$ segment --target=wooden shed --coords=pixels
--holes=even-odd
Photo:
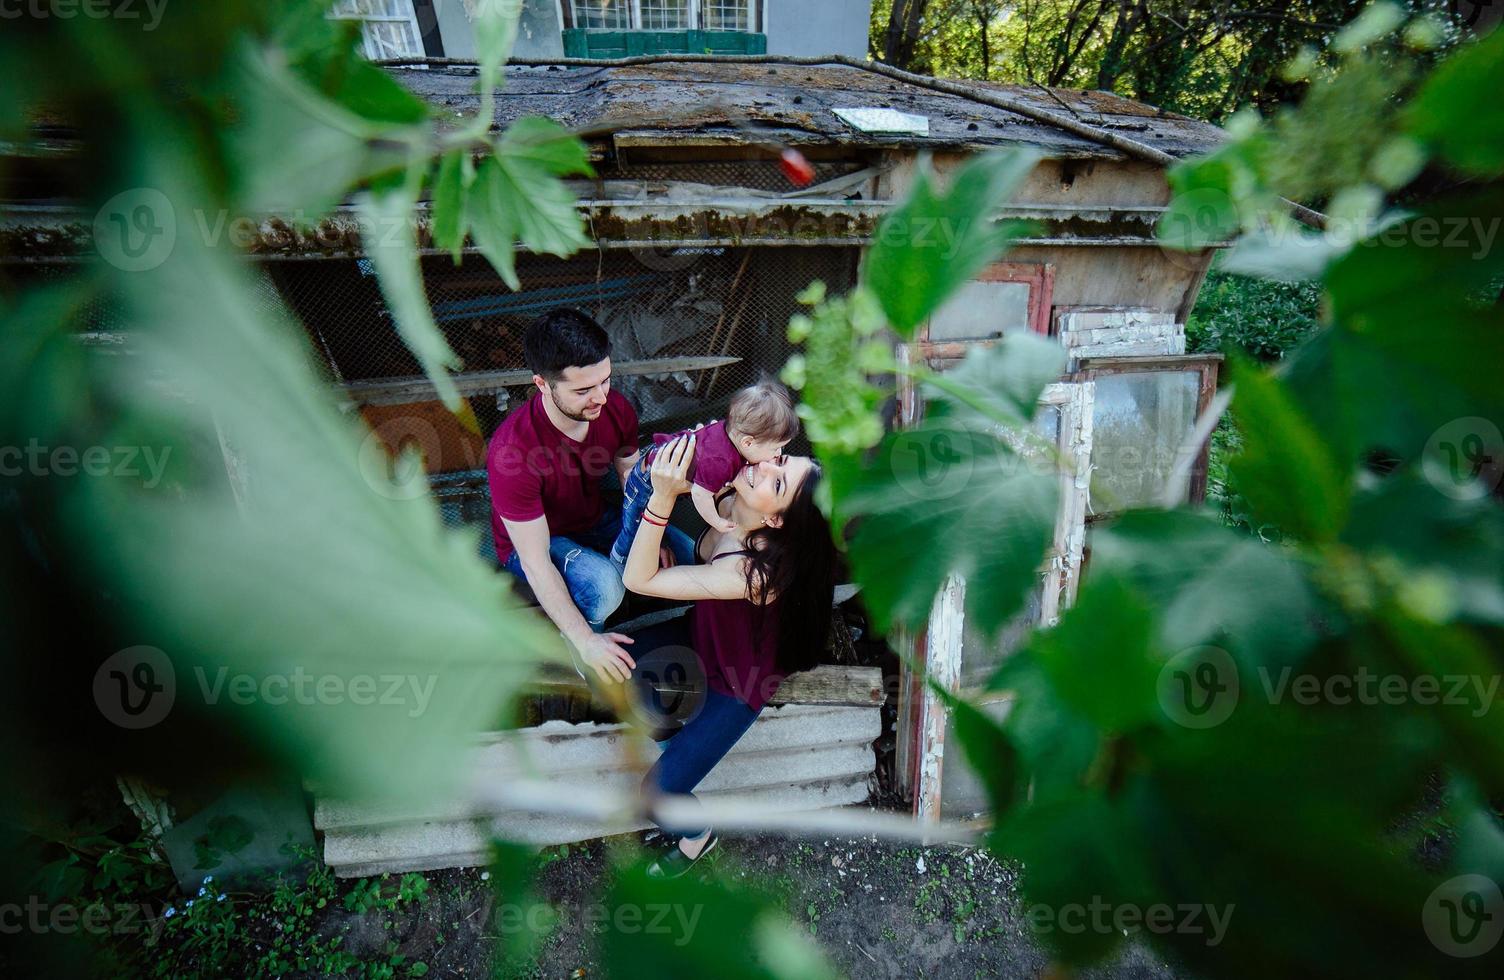
[[[1043,157],[999,218],[1031,218],[1040,230],[965,287],[897,354],[944,369],[972,347],[1020,330],[1054,337],[1069,350],[1071,368],[1043,398],[1038,423],[1078,463],[1079,479],[1067,478],[1055,540],[1028,611],[997,645],[978,642],[961,619],[961,580],[941,591],[926,634],[899,639],[955,690],[974,688],[1030,627],[1051,624],[1074,594],[1092,519],[1119,508],[1160,499],[1179,461],[1187,499],[1204,493],[1204,445],[1183,458],[1194,420],[1216,387],[1216,358],[1185,355],[1184,326],[1213,254],[1162,249],[1154,230],[1169,201],[1166,164],[1219,143],[1217,127],[1105,93],[926,79],[851,60],[669,57],[508,65],[498,103],[498,126],[525,115],[545,115],[585,135],[597,176],[572,183],[596,248],[568,258],[519,255],[520,291],[510,291],[478,253],[467,251],[461,264],[425,247],[422,268],[436,320],[466,364],[456,379],[480,426],[478,434],[445,411],[397,334],[362,248],[354,209],[342,206],[315,227],[298,230],[278,215],[248,216],[241,237],[268,291],[298,313],[335,386],[389,447],[420,446],[446,523],[488,527],[484,440],[530,384],[521,356],[520,332],[539,311],[564,303],[590,311],[612,334],[617,385],[638,407],[644,434],[718,416],[732,391],[763,373],[776,373],[792,351],[784,333],[799,291],[818,278],[835,293],[851,287],[877,224],[910,187],[925,154],[942,175],[976,153],[1007,146],[1033,146]],[[944,708],[909,675],[884,679],[877,668],[851,666],[838,637],[832,662],[789,688],[727,762],[710,793],[751,793],[805,807],[866,800],[877,761],[873,743],[895,737],[897,783],[922,818],[970,814],[983,806],[979,785],[957,753],[945,754]],[[618,830],[481,812],[459,800],[404,814],[321,799],[316,812],[331,864],[342,873],[451,866],[482,860],[489,821],[502,818],[541,844]],[[534,704],[543,766],[593,784],[623,776],[620,759],[599,754],[626,736],[558,680]],[[23,276],[91,252],[89,220],[75,209],[50,201],[42,180],[32,200],[8,208],[0,228],[0,258]],[[433,59],[386,69],[441,112],[469,114],[479,109],[475,66]],[[508,747],[488,742],[477,747],[476,778],[499,778],[517,764]],[[103,313],[83,330],[87,343],[124,343]],[[924,412],[911,390],[901,390],[892,424],[911,424]],[[797,184],[789,178],[790,149],[810,166]],[[419,242],[428,244],[427,212],[420,214]],[[481,551],[494,561],[489,533],[480,533]]]

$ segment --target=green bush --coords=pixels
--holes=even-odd
[[[1320,287],[1313,282],[1284,282],[1250,278],[1220,271],[1215,268],[1209,274],[1186,325],[1188,352],[1203,353],[1223,351],[1229,346],[1239,349],[1255,361],[1268,362],[1280,360],[1317,327]]]

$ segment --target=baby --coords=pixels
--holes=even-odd
[[[696,436],[695,454],[690,467],[691,499],[698,514],[713,528],[723,532],[731,531],[736,524],[717,515],[715,495],[734,479],[743,466],[778,458],[800,427],[789,390],[777,382],[765,381],[738,390],[730,401],[727,417],[698,429],[671,434],[654,434],[654,444],[626,480],[621,530],[610,557],[617,566],[623,568],[651,492],[649,469],[658,449],[678,436],[693,431]]]

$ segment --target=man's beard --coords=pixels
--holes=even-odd
[[[549,394],[557,410],[565,417],[575,421],[587,422],[591,419],[586,415],[582,413],[573,413],[566,410],[559,400],[554,387],[550,384],[549,389]]]

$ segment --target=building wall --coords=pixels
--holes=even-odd
[[[527,0],[523,7],[513,56],[517,58],[557,58],[563,55],[562,35],[556,0]],[[434,0],[446,57],[465,59],[476,58],[473,29],[462,0]]]
[[[871,0],[764,0],[767,6],[766,19],[767,53],[781,55],[810,56],[838,53],[860,58],[867,54]],[[514,56],[520,58],[552,58],[564,55],[558,0],[525,0]],[[446,57],[467,59],[475,57],[473,30],[461,0],[434,0]]]
[[[767,49],[769,54],[799,56],[841,54],[862,59],[867,54],[870,20],[871,0],[765,0],[767,7],[766,19]]]

